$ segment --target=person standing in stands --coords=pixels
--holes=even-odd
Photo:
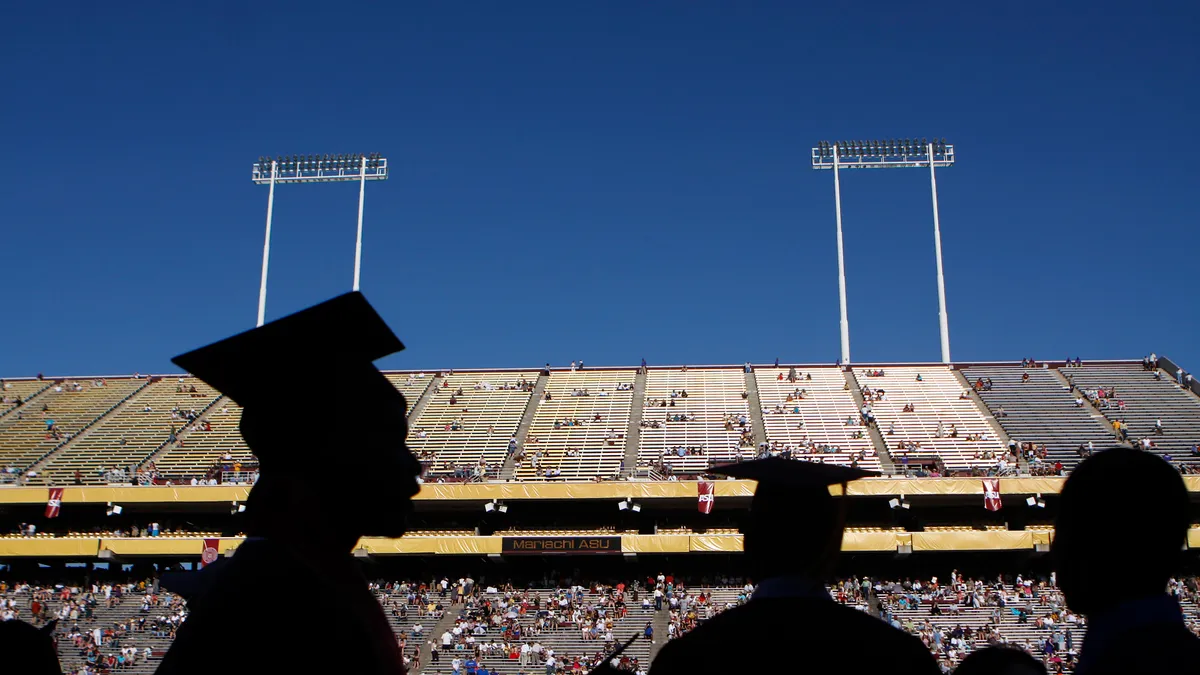
[[[297,624],[279,620],[312,614],[312,599],[303,589],[321,589],[323,615],[332,618],[319,626],[322,641],[338,649],[337,672],[397,675],[406,672],[397,639],[351,553],[361,536],[401,537],[407,520],[421,467],[405,445],[407,401],[371,362],[404,347],[360,292],[351,293],[180,356],[172,361],[244,407],[239,431],[259,461],[260,476],[246,502],[247,536],[232,559],[216,561],[200,572],[163,577],[162,585],[188,599],[189,615],[157,671],[158,675],[225,674],[244,675],[277,672],[284,657],[296,649]],[[305,378],[334,393],[299,426],[290,394],[281,395],[278,383],[293,379],[302,368]],[[317,469],[333,459],[357,461],[360,470],[350,491]],[[265,580],[282,591],[258,597],[246,592]],[[299,666],[304,673],[316,669],[315,662]]]
[[[729,645],[761,645],[770,630],[786,626],[791,665],[788,671],[821,674],[887,673],[891,675],[938,675],[939,669],[928,649],[917,639],[866,613],[834,602],[825,586],[840,553],[846,514],[844,499],[834,500],[828,488],[876,473],[834,465],[771,458],[709,468],[709,472],[759,481],[743,526],[745,565],[758,586],[747,603],[713,617],[681,637],[665,643],[652,665],[650,675],[704,675],[731,672],[727,659],[720,658]],[[736,672],[765,673],[780,669],[778,650],[745,650]]]
[[[1079,675],[1113,675],[1131,673],[1200,674],[1200,639],[1188,630],[1179,603],[1165,591],[1168,581],[1183,562],[1182,552],[1189,526],[1189,495],[1180,473],[1158,456],[1129,448],[1116,447],[1100,452],[1078,464],[1062,488],[1052,550],[1059,585],[1067,606],[1088,618],[1088,628],[1075,672]],[[1137,499],[1121,499],[1122,494],[1137,494]]]

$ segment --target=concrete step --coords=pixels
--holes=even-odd
[[[539,375],[526,407],[524,411],[516,433],[516,437],[518,448],[523,448],[538,407],[543,399],[549,378],[548,372],[542,371]],[[514,453],[509,453],[506,457],[500,471],[500,480],[507,481],[512,479],[515,470]]]
[[[412,404],[408,417],[410,424],[419,418],[432,400],[442,379],[439,374],[434,374],[429,381],[416,402]]]
[[[744,377],[745,383],[744,388],[748,395],[747,400],[749,407],[751,424],[754,436],[755,450],[757,454],[759,444],[768,442],[760,395],[757,385],[757,381],[754,372],[745,372]]]
[[[885,440],[876,423],[867,427],[870,438],[879,458],[882,472],[886,475],[895,475],[897,471],[895,463],[891,457]],[[843,368],[843,373],[852,396],[860,412],[865,402],[861,392],[862,388],[855,375],[852,368]]]
[[[645,405],[645,394],[647,378],[646,369],[639,368],[635,377],[632,402],[632,407],[625,437],[626,446],[621,476],[628,477],[636,471],[640,446],[640,433]]]
[[[149,463],[153,462],[172,449],[178,446],[179,442],[185,441],[194,429],[205,420],[212,410],[231,401],[227,396],[219,395],[198,412],[196,419],[185,425],[176,432],[177,443],[165,441],[157,448],[136,464],[136,469],[140,470]]]
[[[13,407],[0,413],[0,429],[8,419],[16,419],[16,413],[27,408],[29,404],[33,403],[41,396],[51,389],[55,385],[55,380],[46,380],[44,386],[26,398],[22,399],[24,403],[22,405]]]

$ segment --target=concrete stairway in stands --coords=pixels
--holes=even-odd
[[[1104,431],[1106,442],[1125,446],[1133,446],[1129,442],[1121,441],[1117,436],[1108,420],[1097,409],[1090,405],[1085,405],[1080,409],[1087,413]],[[1084,396],[1075,386],[1070,377],[1064,373],[1064,368],[1051,368],[1050,370],[1071,398]]]
[[[408,416],[410,423],[414,420],[418,420],[420,416],[432,401],[437,390],[438,384],[441,378],[440,376],[435,376],[430,378],[428,383],[416,402],[412,403]]]
[[[668,628],[670,621],[670,611],[664,608],[662,611],[655,612],[652,622],[654,637],[650,649],[650,657],[651,661],[655,658],[662,647],[667,642]]]
[[[28,404],[33,403],[43,394],[52,388],[56,382],[53,381],[43,381],[40,387],[36,391],[20,397],[22,405],[7,404],[13,406],[0,411],[0,426],[2,426],[7,416],[11,415],[14,420],[18,411],[27,409]],[[0,392],[12,396],[17,396],[10,391],[6,392]]]
[[[879,459],[881,471],[884,475],[896,475],[896,467],[887,449],[887,445],[876,423],[867,427],[868,433]],[[862,393],[862,389],[855,375],[851,369],[844,369],[843,373],[849,388],[852,397],[861,412],[865,402]]]
[[[547,372],[541,372],[538,377],[528,403],[524,411],[515,436],[519,449],[524,446],[538,406],[543,399],[549,378]],[[515,468],[512,453],[508,453],[499,474],[500,480],[507,481],[512,479]]]
[[[767,441],[766,425],[763,416],[762,404],[756,378],[753,372],[746,372],[744,376],[745,380],[745,390],[748,394],[747,399],[749,406],[750,417],[757,453],[757,446]],[[665,641],[665,632],[662,637]]]
[[[152,452],[147,455],[144,459],[138,462],[136,468],[141,470],[172,449],[182,443],[186,443],[188,437],[197,427],[202,425],[211,411],[215,409],[219,410],[221,406],[227,405],[231,400],[227,396],[221,395],[214,399],[198,412],[196,419],[185,425],[177,432],[177,443],[165,442]]]
[[[625,451],[622,475],[626,478],[637,470],[637,462],[641,439],[641,424],[645,407],[645,397],[647,378],[647,370],[639,369],[636,374],[633,384],[633,398],[628,427],[625,436]]]

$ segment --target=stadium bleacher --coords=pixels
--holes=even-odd
[[[760,399],[768,443],[793,450],[793,456],[813,455],[825,462],[848,465],[857,457],[860,468],[880,471],[879,458],[866,427],[861,424],[861,412],[849,388],[847,379],[839,367],[796,367],[797,381],[789,381],[790,368],[759,368],[754,371]]]
[[[925,456],[936,455],[950,471],[968,470],[972,467],[994,467],[997,460],[985,458],[984,454],[1003,455],[1005,451],[984,414],[972,399],[962,397],[965,385],[948,366],[942,365],[915,366],[856,367],[854,372],[861,388],[883,392],[883,398],[869,402],[890,454],[901,461],[908,455]],[[913,412],[905,412],[905,406],[913,406]]]
[[[452,662],[474,660],[492,670],[539,670],[550,651],[568,671],[576,660],[585,664],[631,634],[643,634],[647,625],[654,629],[654,639],[637,639],[625,654],[646,669],[658,644],[685,634],[699,622],[746,602],[754,588],[734,579],[721,584],[684,585],[680,580],[551,586],[534,584],[517,588],[477,584],[466,574],[463,580],[376,583],[371,586],[409,660],[420,650],[421,673],[453,673]],[[1031,651],[1052,669],[1060,666],[1068,673],[1087,632],[1086,623],[1064,605],[1061,592],[1042,578],[1008,576],[1001,582],[957,577],[955,584],[937,578],[888,581],[855,576],[827,586],[832,600],[874,615],[919,637],[941,662],[952,668],[973,650],[1001,643]],[[71,671],[86,664],[91,653],[101,658],[136,652],[136,658],[118,670],[150,674],[171,644],[176,628],[186,616],[186,604],[167,589],[156,588],[152,582],[87,586],[78,581],[52,586],[32,586],[0,577],[0,598],[12,601],[16,618],[38,622],[61,616],[58,628],[60,661]],[[1188,626],[1200,629],[1200,608],[1192,591],[1194,579],[1173,580],[1170,590],[1180,600]],[[655,588],[662,592],[661,609],[655,610]],[[96,645],[92,630],[102,629],[100,644]],[[35,599],[41,610],[37,618],[31,616]]]
[[[754,454],[754,440],[745,445],[741,439],[743,427],[750,429],[750,412],[747,400],[744,396],[745,378],[741,368],[692,368],[688,369],[654,369],[647,372],[638,454],[639,463],[654,466],[667,464],[674,473],[693,474],[702,472],[710,465],[752,458]]]
[[[405,396],[408,406],[409,415],[418,401],[428,388],[436,385],[437,377],[423,372],[391,372],[384,373],[388,380]]]
[[[611,478],[620,474],[625,452],[624,438],[627,432],[633,403],[634,370],[589,370],[579,371],[555,371],[550,374],[545,391],[548,396],[539,402],[523,451],[524,459],[513,475],[519,480],[555,479],[588,480]]]
[[[1078,368],[1063,369],[1064,374],[1086,395],[1095,398],[1095,405],[1101,414],[1111,422],[1118,421],[1127,426],[1128,439],[1136,444],[1145,439],[1153,444],[1145,449],[1160,455],[1169,456],[1175,464],[1189,464],[1200,463],[1200,457],[1192,456],[1192,448],[1200,443],[1200,398],[1178,386],[1172,373],[1144,370],[1140,363],[1101,363],[1084,363]],[[1162,434],[1155,432],[1155,420],[1162,420]],[[1106,391],[1103,397],[1098,394],[1102,388]]]
[[[426,467],[426,476],[460,475],[496,478],[530,398],[538,372],[504,372],[474,372],[451,374],[436,379],[430,401],[415,419],[411,419],[408,445]]]
[[[1191,451],[1200,441],[1200,398],[1178,386],[1169,374],[1147,370],[1135,361],[1090,363],[1081,367],[1022,368],[1019,364],[970,365],[959,371],[943,364],[855,366],[852,373],[833,366],[800,366],[791,382],[791,367],[755,367],[750,381],[740,367],[649,368],[643,376],[632,369],[451,371],[440,373],[391,372],[385,375],[409,399],[410,447],[421,456],[428,476],[445,480],[612,480],[649,467],[662,470],[648,476],[697,474],[711,464],[748,459],[760,453],[788,451],[793,458],[856,465],[883,472],[911,472],[911,463],[935,458],[947,474],[1019,469],[1005,447],[1005,437],[1046,447],[1046,460],[1035,460],[1034,470],[1059,462],[1068,469],[1078,461],[1080,446],[1106,447],[1116,439],[1102,419],[1124,423],[1130,441],[1184,465],[1200,463]],[[253,467],[256,462],[238,432],[241,408],[193,377],[5,380],[5,396],[29,401],[0,415],[0,475],[8,482],[61,485],[76,482],[100,485],[136,468],[161,480],[184,481],[222,476],[231,481],[233,466]],[[194,423],[170,414],[174,408],[200,414]],[[968,395],[975,380],[989,380],[993,386]],[[640,429],[629,429],[635,406],[640,406]],[[863,424],[863,403],[876,422],[875,429]],[[1076,406],[1076,396],[1096,399],[1091,407]],[[297,394],[297,409],[315,404]],[[1084,391],[1071,392],[1068,378]],[[754,394],[762,407],[750,409]],[[888,454],[880,457],[879,438]]]
[[[39,476],[39,482],[53,484],[70,484],[76,482],[83,484],[128,483],[133,474],[132,469],[143,462],[149,455],[170,441],[189,421],[186,417],[196,414],[214,401],[218,395],[211,387],[196,378],[176,377],[152,382],[133,396],[118,410],[106,416],[84,436],[66,446],[52,457]]]
[[[142,468],[147,469],[152,467],[156,473],[167,479],[186,479],[203,477],[219,464],[226,462],[231,466],[235,463],[251,464],[256,461],[241,435],[238,427],[241,417],[241,407],[225,396],[215,401],[194,425],[181,435],[180,442],[168,445],[163,452],[148,460]]]
[[[18,410],[0,418],[0,466],[28,469],[45,455],[95,423],[134,393],[151,383],[149,379],[121,378],[90,380],[61,380]]]
[[[1060,462],[1069,470],[1080,461],[1079,446],[1103,448],[1111,445],[1117,440],[1108,427],[1095,419],[1089,410],[1076,405],[1076,397],[1054,368],[1026,368],[1009,365],[983,365],[964,368],[963,373],[1000,424],[1013,440],[1046,445],[1049,463]],[[991,388],[976,386],[981,380],[991,380]]]
[[[54,386],[54,382],[34,379],[24,379],[12,381],[0,381],[0,417],[18,407],[35,395],[49,388]]]

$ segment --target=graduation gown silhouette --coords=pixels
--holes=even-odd
[[[157,671],[158,675],[242,674],[331,672],[379,675],[403,675],[405,670],[396,637],[350,553],[320,559],[301,555],[287,547],[266,539],[247,539],[232,558],[215,563],[199,573],[191,573],[193,588],[178,588],[188,601],[189,613]],[[163,585],[171,591],[170,580],[164,577]]]
[[[915,637],[902,632],[861,611],[841,605],[826,597],[795,597],[753,598],[744,605],[726,611],[706,621],[687,634],[666,644],[653,661],[649,675],[693,675],[743,673],[800,673],[852,675],[862,673],[885,673],[889,675],[941,675],[941,671],[925,646]]]
[[[1169,673],[1183,675],[1200,674],[1200,638],[1192,634],[1185,624],[1178,602],[1169,596],[1164,594],[1129,603],[1108,612],[1106,617],[1094,619],[1089,626],[1075,671],[1079,675],[1123,675],[1145,673]]]

